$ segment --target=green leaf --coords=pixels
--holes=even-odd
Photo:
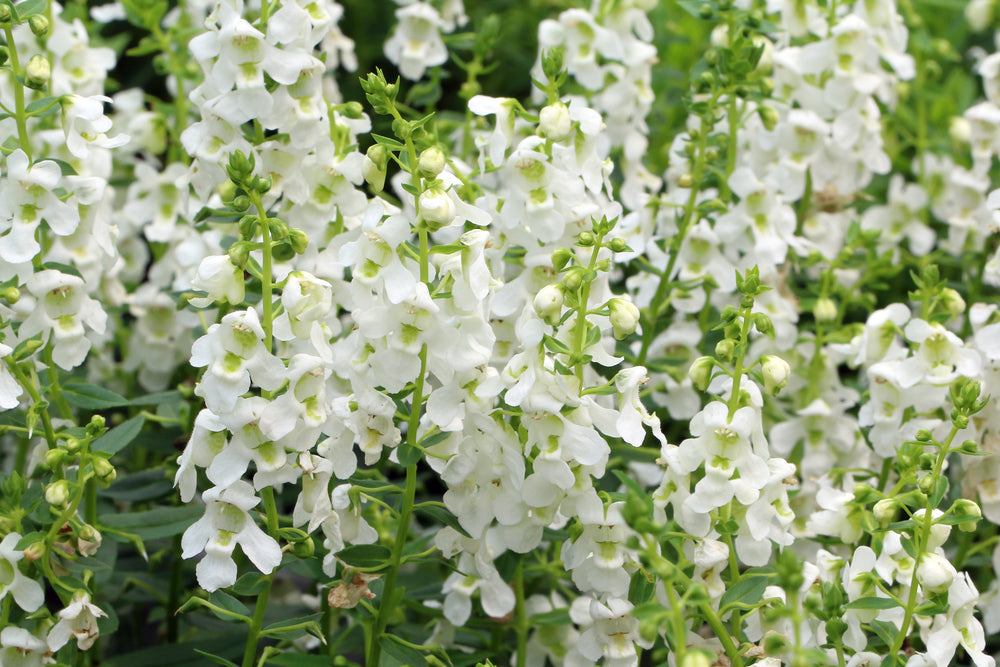
[[[446,440],[454,434],[454,432],[448,431],[441,431],[425,436],[419,443],[424,449],[429,448]]]
[[[63,160],[55,158],[47,158],[47,160],[56,163],[60,168],[62,176],[75,176],[79,174],[74,167],[69,163]],[[39,118],[52,112],[51,111],[39,116]]]
[[[436,505],[425,505],[418,508],[418,512],[429,516],[441,524],[447,525],[466,537],[472,537],[461,525],[458,520],[447,508]]]
[[[871,628],[874,630],[876,635],[884,642],[886,647],[892,646],[898,631],[895,625],[886,621],[876,620],[870,623]],[[886,656],[891,659],[894,656]]]
[[[567,626],[572,624],[569,614],[569,607],[551,610],[547,612],[531,615],[528,619],[529,627],[540,626]]]
[[[588,329],[584,349],[597,345],[600,342],[602,335],[599,327],[588,324]]]
[[[884,610],[899,606],[899,603],[890,598],[884,597],[872,597],[861,598],[850,602],[844,607],[851,609]]]
[[[165,478],[163,469],[151,469],[119,478],[107,489],[98,491],[99,495],[117,500],[136,501],[145,501],[164,496],[172,490],[173,484]]]
[[[392,635],[384,635],[379,641],[382,648],[383,656],[378,667],[426,667],[427,663],[424,656],[416,650],[398,643]]]
[[[934,520],[934,524],[945,525],[956,525],[969,522],[975,522],[982,518],[976,515],[964,514],[962,515],[949,515]]]
[[[225,591],[217,590],[210,594],[208,601],[212,604],[233,613],[250,617],[251,615],[249,608],[239,600]],[[230,617],[214,613],[217,617],[223,620],[231,620]]]
[[[418,448],[411,445],[407,442],[403,442],[396,447],[396,455],[400,465],[407,466],[415,464],[421,459],[422,453]]]
[[[556,354],[572,355],[572,349],[565,343],[549,335],[544,335],[543,340],[544,346],[550,351]]]
[[[71,275],[82,279],[83,277],[79,270],[75,266],[62,263],[49,261],[42,264],[42,269],[48,269],[55,270],[67,275]]]
[[[127,406],[130,402],[118,394],[94,385],[82,383],[70,383],[63,386],[63,396],[72,406],[92,410],[100,410]]]
[[[755,575],[743,578],[725,592],[722,597],[719,604],[719,610],[720,614],[724,613],[727,606],[738,603],[753,604],[761,601],[764,590],[768,584],[770,578],[763,575]]]
[[[279,635],[284,639],[294,639],[308,634],[316,637],[322,640],[323,636],[319,623],[322,616],[319,612],[311,615],[283,620],[269,625],[264,629],[264,633],[272,636]]]
[[[91,447],[93,451],[108,452],[112,454],[119,452],[131,443],[138,436],[142,429],[145,422],[145,417],[141,414],[124,422],[106,433],[93,442]]]
[[[41,14],[45,12],[47,5],[47,0],[25,0],[13,6],[17,17],[21,22],[27,19],[32,15]]]
[[[30,115],[38,117],[42,117],[53,114],[60,109],[59,98],[51,96],[32,101],[25,107],[25,111]]]
[[[264,576],[258,572],[249,572],[239,577],[231,589],[238,595],[251,596],[256,595],[263,590],[265,583]]]
[[[192,524],[203,515],[205,508],[193,505],[186,505],[179,507],[160,508],[152,510],[126,514],[110,513],[99,516],[99,523],[106,526],[134,533],[144,540],[150,540],[168,537],[182,533]]]
[[[405,145],[392,138],[373,133],[371,135],[375,142],[392,150],[396,150],[398,151],[405,150]]]
[[[931,507],[937,507],[947,492],[948,488],[948,482],[946,477],[942,475],[937,477],[934,489],[928,500]]]
[[[281,667],[328,667],[332,664],[330,656],[310,655],[296,652],[294,653],[290,652],[267,659],[269,664]]]
[[[338,558],[353,567],[368,568],[385,566],[391,558],[391,553],[389,549],[384,546],[376,544],[369,545],[353,545],[347,547],[336,554]]]
[[[180,402],[182,398],[181,392],[174,390],[170,390],[151,394],[133,399],[130,403],[131,406],[150,406],[173,402]]]
[[[223,665],[226,667],[239,667],[236,663],[217,655],[195,648],[195,652],[207,658],[217,664]]]

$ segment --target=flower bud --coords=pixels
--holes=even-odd
[[[29,562],[34,562],[42,558],[45,553],[45,545],[43,541],[39,541],[30,545],[23,551],[25,559]]]
[[[9,25],[13,19],[13,14],[11,9],[9,5],[4,4],[0,4],[0,25],[5,26]]]
[[[625,240],[621,237],[617,237],[612,239],[608,245],[609,249],[613,252],[618,253],[625,252],[629,250],[628,246]]]
[[[925,592],[934,593],[941,593],[947,590],[953,582],[957,573],[954,567],[945,557],[933,552],[924,552],[921,557],[916,572],[917,579]]]
[[[978,519],[982,517],[982,511],[979,505],[975,502],[971,500],[962,498],[955,501],[952,506],[950,512],[957,516],[972,516],[977,517],[973,520],[963,522],[958,524],[959,530],[963,532],[973,532],[977,529]]]
[[[568,108],[563,102],[557,102],[544,107],[540,112],[540,120],[538,128],[540,134],[549,139],[556,142],[562,141],[570,135],[572,128],[572,123]]]
[[[577,245],[584,247],[589,247],[593,246],[595,242],[595,238],[593,233],[589,231],[583,231],[578,235]]]
[[[970,143],[972,135],[971,124],[966,118],[959,116],[951,117],[949,124],[949,136],[952,141],[959,144],[966,144]]]
[[[814,316],[817,322],[831,322],[836,319],[838,311],[836,304],[829,297],[822,297],[816,301],[813,310]]]
[[[446,158],[442,150],[435,145],[421,152],[418,161],[418,168],[423,176],[431,178],[437,177],[444,169],[446,165]]]
[[[885,526],[892,522],[896,515],[899,504],[897,500],[893,498],[885,498],[875,503],[873,510],[874,517],[881,525]]]
[[[693,183],[693,176],[689,173],[682,173],[677,179],[677,185],[682,188],[687,189],[692,187]]]
[[[695,360],[690,367],[688,371],[688,376],[691,380],[694,387],[700,391],[705,391],[710,383],[715,363],[715,360],[709,356],[702,356]]]
[[[425,221],[431,224],[432,232],[451,223],[455,217],[455,205],[444,189],[438,186],[427,189],[419,195],[419,206],[420,214]]]
[[[96,478],[102,487],[107,488],[116,478],[116,470],[110,462],[102,458],[95,458],[92,464]]]
[[[0,297],[10,305],[16,304],[20,300],[21,292],[16,286],[11,286],[0,290]]]
[[[735,343],[732,339],[724,338],[718,342],[715,348],[715,355],[720,361],[727,362],[732,361],[735,349]]]
[[[931,474],[929,474],[922,477],[918,482],[918,487],[921,492],[927,495],[931,495],[934,491],[937,484],[938,477]]]
[[[711,667],[712,662],[707,653],[701,650],[696,649],[686,651],[679,667]]]
[[[557,248],[552,254],[551,260],[553,267],[556,271],[561,271],[569,262],[573,256],[573,252],[568,248]]]
[[[34,14],[29,19],[29,26],[33,34],[37,37],[43,37],[49,33],[49,22],[47,18],[40,14]]]
[[[569,292],[574,292],[579,289],[583,282],[583,276],[584,272],[581,267],[573,267],[565,272],[562,283]]]
[[[78,532],[77,537],[77,550],[84,556],[94,556],[102,544],[102,535],[92,526],[88,524],[84,524]]]
[[[966,302],[956,290],[947,287],[942,289],[939,298],[946,311],[953,317],[960,315],[966,310]]]
[[[377,192],[381,192],[384,187],[388,157],[388,151],[385,146],[378,144],[374,144],[368,150],[363,161],[362,170],[365,181]]]
[[[27,87],[37,90],[43,89],[48,83],[51,76],[51,67],[49,62],[45,57],[40,54],[36,54],[29,59],[25,67],[25,71],[24,80]]]
[[[315,543],[311,537],[307,537],[306,539],[294,543],[292,551],[295,556],[306,559],[311,558],[315,552]]]
[[[54,470],[61,466],[67,455],[67,453],[64,449],[58,448],[47,450],[44,456],[44,464],[49,470]]]
[[[536,311],[543,320],[548,324],[553,325],[557,324],[560,318],[564,301],[564,288],[559,284],[551,284],[542,288],[536,295],[533,301],[533,305]]]
[[[765,355],[761,360],[761,370],[765,389],[768,393],[775,394],[786,386],[790,373],[790,367],[788,363],[779,357],[772,355]]]
[[[640,317],[640,312],[637,306],[631,302],[620,298],[616,298],[611,300],[609,304],[610,310],[610,316],[609,318],[613,328],[613,334],[617,340],[622,340],[636,331]]]
[[[58,480],[46,486],[44,494],[46,502],[54,507],[61,508],[65,507],[69,501],[69,497],[70,489],[68,480]]]
[[[364,109],[361,103],[356,101],[350,101],[339,106],[337,109],[344,117],[351,119],[358,119],[362,118]]]

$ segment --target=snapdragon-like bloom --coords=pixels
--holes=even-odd
[[[15,549],[16,544],[20,541],[22,536],[17,533],[9,533],[0,543],[0,601],[9,593],[12,597],[15,603],[25,611],[32,612],[39,608],[44,600],[43,590],[40,585],[20,572],[17,563],[24,558],[24,552]]]
[[[103,333],[107,322],[107,315],[99,303],[86,294],[84,281],[79,277],[62,273],[56,270],[48,269],[36,273],[26,281],[27,290],[37,299],[37,306],[22,324],[18,333],[21,338],[29,338],[40,332],[54,341],[53,361],[64,370],[71,370],[83,362],[91,347],[91,342],[85,337],[85,326],[97,333]]]
[[[59,622],[49,631],[47,642],[49,649],[55,651],[65,645],[72,637],[76,637],[78,650],[85,651],[91,648],[98,637],[99,633],[97,622],[97,618],[108,616],[105,612],[91,602],[89,594],[82,592],[77,592],[68,606],[59,612]]]
[[[5,410],[16,408],[19,404],[19,398],[23,392],[22,388],[12,375],[3,361],[12,351],[11,347],[0,343],[0,410]]]
[[[61,236],[72,234],[78,226],[80,219],[79,210],[60,200],[54,191],[62,181],[61,169],[56,162],[47,159],[31,165],[27,156],[19,147],[6,157],[6,173],[0,185],[0,259],[16,264],[30,261],[41,249],[35,237],[38,224],[44,219],[52,232]]]
[[[13,625],[8,625],[0,633],[0,664],[12,667],[40,667],[47,662],[46,655],[50,650],[44,641],[27,630]]]
[[[442,26],[441,16],[435,8],[426,2],[416,2],[396,10],[397,27],[385,45],[385,53],[389,60],[398,67],[402,76],[411,80],[419,80],[427,68],[444,64],[447,60],[448,53],[440,33]]]
[[[225,488],[215,487],[205,492],[202,497],[206,505],[205,515],[186,530],[182,538],[182,558],[189,559],[203,551],[207,554],[198,564],[196,570],[199,585],[208,592],[234,584],[237,577],[237,566],[231,555],[237,543],[252,563],[264,574],[270,574],[281,562],[281,551],[277,542],[258,527],[248,511],[260,502],[249,484],[241,480]]]

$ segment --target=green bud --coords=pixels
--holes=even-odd
[[[557,272],[562,270],[569,262],[573,256],[573,252],[568,248],[559,248],[552,252],[551,260],[553,267]]]
[[[728,363],[733,359],[735,348],[735,341],[728,338],[724,338],[718,342],[715,348],[715,355],[720,361]]]
[[[54,507],[59,508],[65,508],[69,501],[70,489],[70,483],[66,480],[58,480],[46,486],[44,494],[45,500]]]
[[[564,62],[565,50],[561,47],[555,47],[542,53],[542,65],[543,73],[550,82],[557,80],[564,69]]]
[[[414,128],[412,122],[399,118],[395,118],[392,123],[392,128],[395,135],[402,140],[405,141],[411,138],[413,133]]]
[[[589,231],[583,231],[578,235],[577,245],[584,247],[589,247],[593,246],[595,242],[595,238],[593,233]]]
[[[640,312],[637,306],[630,301],[620,298],[614,298],[609,302],[610,312],[609,318],[613,328],[613,334],[617,340],[622,340],[635,332],[638,326],[640,318]]]
[[[753,325],[759,333],[770,336],[774,330],[773,324],[770,318],[763,313],[755,313],[753,316]]]
[[[918,483],[918,487],[921,492],[927,495],[931,495],[936,487],[938,477],[934,475],[928,474],[921,478]]]
[[[61,466],[67,455],[67,452],[61,448],[56,448],[46,451],[44,458],[44,463],[47,468],[51,470],[56,470]]]
[[[19,300],[21,295],[20,291],[16,286],[12,286],[0,290],[0,297],[10,305],[16,304]]]
[[[691,380],[694,387],[700,391],[706,391],[710,383],[715,364],[715,360],[709,356],[702,356],[694,361],[688,370],[688,376]]]
[[[893,498],[884,498],[876,503],[873,508],[873,513],[877,521],[883,526],[888,525],[895,518],[899,505],[898,501]]]
[[[271,188],[273,184],[273,178],[269,175],[264,177],[254,176],[251,183],[251,188],[261,194],[268,192]]]
[[[836,304],[829,297],[822,297],[816,301],[813,310],[814,316],[817,322],[831,322],[836,319],[838,311]]]
[[[49,62],[45,57],[40,54],[35,54],[28,62],[25,67],[24,81],[26,86],[35,90],[40,90],[45,88],[48,83],[51,76],[51,67]]]
[[[429,178],[434,178],[443,171],[446,165],[446,158],[441,149],[436,146],[433,146],[421,152],[418,161],[418,168],[422,176]]]
[[[9,5],[4,4],[0,4],[0,25],[4,26],[8,26],[12,22],[13,18],[13,14],[11,9]]]
[[[677,181],[677,185],[682,188],[687,189],[691,188],[693,185],[693,176],[689,173],[683,173],[678,177]]]
[[[969,439],[964,441],[964,442],[955,450],[962,454],[973,455],[978,454],[980,450],[977,442],[973,440]]]
[[[617,238],[612,239],[608,246],[613,252],[618,253],[625,252],[629,249],[627,244],[625,240],[619,237],[615,237]]]
[[[309,241],[308,235],[303,231],[299,229],[290,229],[288,235],[287,240],[293,250],[296,254],[303,254],[307,249]]]
[[[711,19],[714,15],[714,9],[709,3],[705,3],[700,5],[698,11],[699,17],[703,20],[707,20]]]
[[[338,111],[347,118],[354,120],[362,118],[363,114],[363,107],[360,102],[354,101],[353,100],[339,106]]]
[[[879,493],[873,487],[866,483],[859,483],[854,486],[853,493],[855,501],[864,504],[875,502],[879,499]]]
[[[259,217],[256,215],[245,215],[239,220],[238,228],[241,239],[248,241],[253,240],[259,232]]]
[[[714,661],[715,655],[711,656],[703,650],[695,649],[686,652],[679,666],[680,667],[711,667]]]
[[[739,315],[739,313],[737,309],[731,305],[726,305],[723,309],[721,316],[721,321],[725,324],[729,324],[736,320]]]
[[[44,16],[40,14],[34,14],[29,19],[29,26],[33,34],[37,37],[43,37],[48,34],[50,25],[48,19]]]
[[[230,178],[234,183],[239,184],[248,178],[252,173],[255,167],[255,156],[252,151],[248,154],[244,154],[241,150],[237,150],[230,154],[226,170]]]
[[[64,444],[65,448],[69,453],[73,454],[77,454],[82,448],[83,442],[76,438],[71,437],[66,440]]]
[[[253,243],[247,241],[237,241],[230,246],[227,253],[232,264],[241,269],[245,269],[248,262]]]
[[[110,462],[103,458],[98,457],[93,459],[92,464],[96,478],[103,488],[107,488],[116,478],[116,470]]]
[[[952,421],[954,426],[959,429],[963,429],[968,427],[969,421],[969,416],[962,414],[957,414],[953,412],[952,416]]]
[[[384,145],[378,144],[374,144],[367,150],[363,165],[363,174],[366,181],[376,192],[380,192],[384,188],[384,184],[386,175],[386,169],[389,156],[388,150]]]
[[[919,442],[929,442],[933,440],[933,436],[929,429],[924,428],[920,428],[916,434],[915,439]]]
[[[249,197],[244,194],[240,194],[233,199],[230,205],[232,209],[238,212],[245,212],[250,206],[251,202]]]
[[[292,550],[292,553],[299,558],[308,559],[314,556],[315,550],[315,543],[311,537],[306,537],[306,539],[294,543]]]
[[[584,270],[580,267],[573,267],[565,271],[562,283],[568,291],[575,292],[579,289],[583,282],[583,278]]]
[[[950,509],[950,513],[956,516],[973,516],[977,519],[959,523],[958,528],[963,532],[974,532],[978,524],[978,519],[982,517],[982,511],[979,505],[975,502],[971,500],[962,498],[955,501]]]
[[[0,66],[6,64],[9,58],[9,51],[7,47],[0,45]]]

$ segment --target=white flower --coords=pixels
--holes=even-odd
[[[6,357],[12,352],[12,348],[0,342],[0,410],[6,410],[16,408],[19,404],[19,398],[23,392],[22,388],[9,371],[6,364],[3,360]]]
[[[243,270],[233,264],[228,255],[209,255],[202,259],[198,267],[196,276],[191,280],[191,286],[195,289],[206,292],[208,297],[197,297],[190,299],[191,304],[200,308],[208,307],[216,302],[239,305],[243,303],[245,295],[245,282]]]
[[[39,224],[43,218],[53,233],[62,236],[70,235],[75,231],[80,221],[79,210],[60,200],[54,191],[62,180],[61,168],[53,161],[47,159],[30,165],[26,154],[19,147],[6,158],[6,174],[0,186],[0,258],[15,264],[30,261],[41,249],[34,235]]]
[[[89,594],[82,592],[77,592],[68,606],[59,612],[59,621],[50,631],[47,638],[47,643],[50,650],[56,651],[66,644],[72,636],[76,638],[78,650],[85,651],[91,648],[98,637],[97,617],[107,617],[105,612],[95,605],[91,603]]]
[[[91,347],[91,342],[85,336],[85,325],[97,333],[104,333],[107,317],[99,302],[86,295],[84,281],[79,277],[48,269],[34,274],[26,283],[28,290],[37,300],[37,306],[22,325],[18,333],[24,340],[40,332],[49,333],[54,341],[53,359],[57,365],[66,370],[70,370],[83,362]]]
[[[208,592],[234,584],[237,577],[237,566],[231,554],[238,543],[247,557],[263,574],[270,574],[281,562],[281,550],[275,539],[259,528],[248,511],[260,502],[249,484],[239,479],[226,489],[215,487],[205,492],[202,497],[206,505],[205,515],[186,530],[182,538],[182,557],[188,559],[205,550],[206,556],[198,564],[196,570],[199,585]]]
[[[385,44],[385,54],[392,63],[398,66],[402,76],[411,80],[419,80],[423,75],[426,68],[441,65],[447,61],[448,53],[440,33],[442,21],[438,11],[426,2],[417,2],[396,10],[397,26],[389,40]]]
[[[38,667],[51,661],[45,657],[49,650],[45,642],[25,629],[11,625],[0,631],[0,665],[12,667]]]
[[[120,134],[110,139],[106,134],[112,127],[112,120],[103,114],[103,104],[112,102],[110,98],[102,96],[83,97],[79,95],[72,94],[63,96],[62,103],[64,118],[63,125],[66,135],[66,147],[75,157],[83,159],[90,155],[90,145],[110,149],[125,145],[129,140],[129,136]]]
[[[16,563],[24,558],[24,552],[15,549],[16,544],[20,541],[22,536],[17,533],[9,533],[0,543],[0,601],[9,593],[13,598],[15,603],[25,611],[32,612],[38,609],[44,601],[44,594],[40,585],[20,572]]]

